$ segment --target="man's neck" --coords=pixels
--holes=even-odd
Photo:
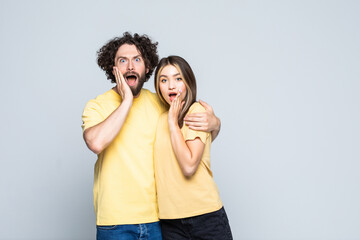
[[[121,96],[121,95],[118,91],[117,86],[116,86],[112,88],[117,94]],[[143,88],[142,88],[139,93],[135,96],[134,97],[134,98],[138,98],[140,95]]]

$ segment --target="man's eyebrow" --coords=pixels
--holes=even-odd
[[[115,59],[117,60],[121,58],[125,59],[129,59],[127,57],[123,56],[119,56]],[[141,54],[135,56],[132,58],[139,58],[140,57],[141,59]]]
[[[118,56],[116,59],[116,61],[120,59],[121,58],[125,58],[126,60],[126,57],[122,56]]]

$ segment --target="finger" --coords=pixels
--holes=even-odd
[[[173,110],[176,106],[176,102],[177,96],[171,101],[170,106]]]
[[[119,84],[119,81],[117,72],[117,68],[115,67],[113,67],[113,74],[115,78],[116,82],[116,84]]]
[[[185,103],[185,101],[182,101],[181,98],[181,93],[182,95],[181,91],[180,91],[178,99],[178,103],[177,103],[179,111],[182,109]]]
[[[197,113],[191,113],[186,116],[188,117],[192,117],[197,118],[204,117],[208,114],[204,112],[199,112]]]
[[[121,87],[123,83],[121,79],[120,74],[121,74],[118,68],[115,68],[116,75],[117,83],[119,86],[120,87]]]
[[[181,91],[179,90],[175,98],[177,100],[179,100],[180,99]]]
[[[181,92],[178,92],[178,93],[174,99],[173,102],[174,102],[174,106],[179,107],[180,98]]]
[[[203,116],[194,116],[192,115],[190,116],[191,115],[187,116],[183,119],[186,121],[194,122],[201,121],[205,121],[205,117]]]
[[[202,119],[184,119],[184,121],[191,123],[195,123],[193,124],[198,123],[203,123],[206,121]]]
[[[171,101],[170,106],[173,110],[176,106],[176,97]]]
[[[211,106],[207,103],[205,101],[199,100],[199,103],[207,110],[211,110],[212,111],[213,110]]]
[[[190,126],[193,127],[201,127],[205,128],[206,126],[206,124],[202,122],[193,122],[185,121],[185,124],[190,127]]]
[[[120,79],[122,84],[125,84],[126,82],[124,77],[122,73],[118,70],[118,74],[119,78]]]
[[[178,113],[180,109],[180,103],[181,105],[180,98],[177,98],[174,103],[174,110],[175,108]]]
[[[190,129],[197,131],[204,131],[207,129],[204,127],[199,127],[189,126],[189,130]]]

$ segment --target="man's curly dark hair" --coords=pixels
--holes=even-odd
[[[159,59],[157,52],[157,48],[158,42],[152,43],[150,39],[147,35],[140,35],[136,33],[132,36],[129,32],[125,32],[121,38],[115,37],[97,51],[98,56],[97,61],[100,68],[105,71],[107,77],[112,83],[116,83],[115,77],[112,72],[113,72],[113,67],[115,64],[115,56],[119,47],[125,44],[135,45],[140,52],[143,58],[145,63],[145,67],[149,70],[145,77],[145,81],[148,81],[158,63]]]

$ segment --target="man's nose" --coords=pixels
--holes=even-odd
[[[132,71],[134,68],[134,66],[132,62],[133,61],[129,61],[127,67],[128,70]]]

